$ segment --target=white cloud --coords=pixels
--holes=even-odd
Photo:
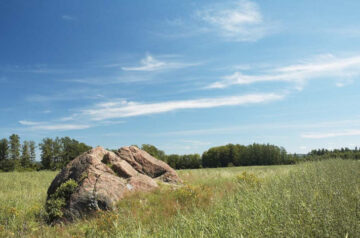
[[[300,129],[323,128],[336,128],[343,127],[349,125],[356,126],[360,126],[360,120],[341,120],[339,121],[329,121],[306,123],[295,123],[293,122],[288,124],[286,123],[256,123],[237,126],[227,127],[213,128],[215,127],[192,130],[170,131],[153,134],[150,136],[191,136],[208,135],[231,134],[236,134],[241,133],[247,131],[254,131],[259,130],[265,131],[270,130],[289,129]]]
[[[319,78],[335,78],[340,81],[336,83],[338,87],[344,86],[351,83],[353,77],[360,75],[360,56],[357,56],[345,58],[338,58],[332,55],[322,55],[324,56],[317,57],[309,61],[298,64],[291,65],[283,67],[279,67],[271,70],[271,69],[261,74],[245,74],[239,71],[223,77],[222,80],[211,84],[206,88],[225,88],[234,85],[241,85],[250,84],[258,82],[280,81],[285,82],[292,82],[297,84],[300,89],[307,80]]]
[[[122,67],[122,70],[127,71],[155,71],[172,69],[176,69],[188,67],[197,65],[199,64],[190,64],[178,62],[171,62],[161,61],[156,59],[148,53],[140,62],[140,66],[126,67]]]
[[[353,83],[354,81],[354,80],[350,78],[351,79],[344,79],[337,82],[334,84],[338,87],[344,87],[349,85]]]
[[[272,93],[266,94],[250,94],[239,96],[235,96],[216,98],[207,98],[191,100],[172,101],[168,101],[156,103],[146,103],[130,102],[123,100],[97,104],[94,108],[83,110],[83,115],[87,117],[89,116],[92,120],[102,120],[114,118],[120,118],[152,114],[161,113],[182,109],[211,108],[215,107],[230,106],[267,102],[281,99],[285,96],[283,95]]]
[[[44,122],[39,122],[27,121],[23,120],[18,122],[20,123],[20,124],[25,126],[29,126],[28,128],[31,130],[47,130],[45,131],[51,130],[49,131],[56,130],[78,130],[90,128],[90,125],[80,124],[61,124],[53,123],[55,124]]]
[[[19,73],[17,72],[24,73],[45,74],[64,74],[73,72],[73,71],[68,69],[57,67],[49,67],[49,65],[45,64],[35,64],[33,65],[27,65],[23,66],[15,65],[8,65],[4,66],[2,65],[0,66],[0,70],[8,72],[12,72]]]
[[[89,125],[71,124],[55,124],[51,125],[40,125],[32,127],[32,129],[37,130],[77,130],[86,129],[92,127]]]
[[[28,121],[24,120],[20,120],[19,123],[22,125],[30,126],[39,125],[39,122]]]
[[[334,35],[337,37],[341,37],[356,38],[360,36],[360,26],[355,26],[343,26],[340,28],[334,28],[322,30],[325,32],[323,33]],[[331,37],[330,35],[329,37]]]
[[[100,91],[99,87],[95,87],[89,88],[85,87],[79,88],[81,87],[73,87],[67,90],[59,90],[56,92],[50,92],[46,94],[43,95],[37,94],[27,96],[26,99],[27,101],[32,102],[40,103],[47,102],[45,103],[56,101],[70,101],[88,99],[90,100],[102,98],[104,97],[98,92]]]
[[[197,17],[202,21],[209,25],[210,29],[218,33],[222,36],[230,40],[237,41],[255,41],[261,38],[267,34],[272,30],[269,24],[266,24],[258,6],[256,3],[248,0],[241,0],[233,3],[229,5],[222,5],[218,4],[215,6],[206,8],[202,10],[197,12]]]
[[[64,121],[62,122],[67,121],[71,121],[75,119],[73,114],[72,116],[68,116],[60,118],[59,121]]]
[[[70,21],[76,20],[76,18],[72,16],[68,15],[62,15],[61,17],[63,20]]]
[[[319,133],[314,133],[302,134],[301,136],[302,138],[317,139],[330,138],[334,137],[351,136],[356,136],[360,135],[360,130],[356,129],[351,129],[347,130],[335,132]]]

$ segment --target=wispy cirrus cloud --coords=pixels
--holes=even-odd
[[[360,75],[360,54],[352,57],[342,58],[336,57],[330,54],[319,56],[299,64],[295,64],[283,67],[279,67],[274,69],[270,69],[258,74],[248,74],[238,71],[233,73],[233,74],[222,77],[222,80],[213,83],[207,86],[207,88],[225,88],[234,85],[242,85],[251,84],[259,82],[270,82],[279,81],[296,83],[299,89],[301,89],[304,83],[309,80],[319,78],[336,78],[338,82],[335,84],[339,87],[341,87],[351,83],[353,77]]]
[[[61,18],[66,21],[72,21],[76,20],[76,17],[68,15],[62,15]]]
[[[266,94],[250,94],[239,96],[235,96],[212,98],[206,98],[191,100],[169,101],[153,103],[142,103],[123,100],[114,101],[97,104],[92,108],[81,111],[84,116],[89,117],[93,120],[101,120],[146,115],[161,113],[183,109],[194,109],[241,105],[261,103],[284,99],[285,95],[273,93],[268,93]]]
[[[173,62],[163,60],[159,60],[157,59],[153,56],[149,54],[148,54],[140,61],[140,65],[134,66],[132,66],[122,67],[122,70],[127,71],[156,71],[172,69],[176,69],[199,65],[199,63],[193,63]]]
[[[285,123],[287,122],[279,123],[270,123],[272,122],[264,123],[252,123],[244,125],[226,127],[222,127],[214,128],[215,127],[208,128],[174,131],[160,132],[150,135],[153,136],[192,136],[209,135],[232,134],[236,134],[241,133],[247,131],[251,131],[262,130],[260,131],[275,130],[277,131],[282,130],[298,130],[318,128],[327,128],[327,130],[332,130],[349,125],[360,126],[360,122],[359,118],[354,120],[345,120],[331,121],[309,122],[305,123],[301,122],[293,123]],[[305,134],[301,134],[301,138],[305,135],[325,134],[327,133],[309,133]]]
[[[43,74],[61,74],[72,73],[73,71],[69,69],[61,68],[57,66],[51,67],[48,66],[50,65],[42,64],[37,64],[33,65],[28,65],[24,66],[14,65],[0,65],[0,71],[8,72],[13,73],[24,73]]]
[[[18,122],[22,125],[27,126],[29,126],[27,128],[31,130],[37,130],[54,131],[58,130],[62,131],[73,130],[78,130],[90,128],[92,126],[85,124],[78,124],[58,123],[42,122],[38,122],[22,120]]]
[[[124,123],[124,121],[117,121],[113,119],[139,116],[163,113],[183,109],[199,109],[219,107],[266,103],[282,99],[286,96],[283,94],[269,93],[257,94],[247,94],[239,96],[205,98],[190,100],[167,101],[152,103],[145,103],[129,101],[119,99],[95,104],[94,106],[82,110],[69,116],[47,122],[39,122],[24,120],[19,121],[20,124],[31,130],[44,130],[48,131],[55,130],[60,130],[64,131],[69,130],[76,130],[87,129],[96,126],[104,126]]]
[[[104,97],[99,89],[94,87],[93,88],[77,87],[73,87],[72,89],[52,92],[48,92],[45,94],[36,94],[30,95],[25,98],[28,102],[39,103],[44,103],[60,101],[64,101],[85,100],[93,100],[100,99]]]
[[[197,18],[205,24],[210,32],[214,32],[227,39],[233,41],[256,41],[275,30],[275,24],[270,24],[269,21],[265,21],[259,7],[255,2],[247,0],[241,0],[233,2],[229,4],[223,3],[210,6],[196,12]]]
[[[37,122],[29,121],[25,120],[21,120],[18,122],[22,125],[31,126],[39,125],[41,123]]]
[[[339,37],[355,38],[360,37],[360,25],[356,26],[357,25],[353,25],[351,26],[344,26],[336,28],[337,27],[323,30],[324,33],[334,35],[338,37],[341,36]]]
[[[360,134],[360,129],[347,129],[349,130],[345,130],[333,132],[329,132],[323,133],[324,132],[316,133],[312,133],[302,134],[301,136],[302,138],[315,139],[320,139],[336,137],[351,136],[359,136]]]

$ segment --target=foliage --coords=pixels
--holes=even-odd
[[[341,158],[344,159],[351,159],[360,160],[360,148],[356,147],[355,148],[355,149],[344,148],[331,150],[325,149],[323,149],[313,150],[306,155],[300,160],[304,161],[315,161],[327,159]]]
[[[61,160],[62,162],[62,166],[65,166],[68,162],[72,160],[79,155],[91,149],[92,147],[87,145],[84,143],[78,142],[77,140],[69,138],[70,137],[63,137],[65,138],[61,138],[62,150],[61,154],[62,158]]]
[[[175,169],[192,169],[201,168],[202,163],[201,160],[201,155],[197,154],[177,155],[177,154],[166,155],[164,151],[160,150],[156,147],[153,145],[147,144],[143,144],[141,147],[142,150],[144,150],[154,157],[165,162],[170,166]]]
[[[273,145],[267,144],[255,144],[246,146],[229,144],[224,146],[212,147],[207,151],[203,153],[202,158],[202,163],[203,167],[225,167],[233,165],[236,166],[263,165],[289,164],[293,163],[292,157],[289,156],[284,148]]]
[[[23,168],[27,168],[31,166],[31,162],[30,147],[30,142],[26,141],[24,141],[22,145],[22,147],[21,152],[22,150],[21,157],[21,165]]]
[[[14,134],[9,137],[9,141],[5,138],[0,140],[0,170],[8,172],[16,170],[18,171],[31,170],[34,168],[35,164],[34,164],[36,156],[35,151],[35,141],[24,141],[21,146],[19,135]]]
[[[71,139],[68,136],[63,138],[54,138],[56,139],[48,138],[44,138],[41,144],[39,144],[41,152],[41,162],[44,169],[49,169],[54,170],[62,168],[70,161],[79,155],[91,149],[91,147],[83,143],[78,142],[77,140]]]
[[[36,155],[35,148],[36,150],[36,145],[34,141],[30,141],[29,143],[30,155],[30,159],[31,163],[34,163],[36,159]]]
[[[49,223],[63,216],[63,214],[62,210],[65,206],[67,201],[78,186],[77,182],[73,179],[69,179],[69,180],[63,183],[56,189],[55,193],[50,196],[46,203],[45,207],[47,214]]]
[[[4,138],[0,140],[0,163],[9,158],[9,149],[8,140],[5,138]]]
[[[18,135],[14,134],[13,134],[9,137],[10,151],[10,158],[14,161],[19,161],[20,159],[20,145],[21,147],[20,141],[20,137]]]
[[[172,168],[177,169],[194,169],[201,168],[202,164],[200,155],[198,154],[194,154],[180,155],[172,154],[167,156],[167,162]]]
[[[141,147],[141,149],[145,151],[151,155],[152,156],[158,159],[166,162],[167,160],[166,156],[164,151],[160,150],[156,147],[153,145],[147,144],[143,144]]]

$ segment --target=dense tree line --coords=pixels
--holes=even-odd
[[[294,157],[288,154],[284,148],[268,144],[254,144],[246,146],[237,144],[230,144],[223,146],[213,147],[204,152],[202,156],[198,154],[179,155],[175,154],[167,155],[162,151],[156,148],[155,146],[146,144],[140,148],[146,151],[153,156],[166,162],[173,168],[178,169],[188,169],[214,167],[242,166],[255,165],[265,165],[288,164],[294,163],[295,161]]]
[[[4,138],[0,140],[0,171],[14,171],[31,170],[50,169],[54,170],[62,168],[70,161],[82,153],[91,149],[91,147],[68,137],[51,139],[52,138],[44,138],[40,144],[38,145],[41,152],[41,162],[36,162],[36,143],[33,141],[24,141],[21,143],[19,135],[13,134],[8,139]]]
[[[167,162],[172,168],[179,169],[195,169],[200,168],[202,167],[202,163],[201,156],[198,154],[190,154],[182,155],[172,154],[167,156]]]
[[[149,144],[143,144],[141,147],[142,150],[144,150],[156,158],[161,160],[165,162],[170,166],[175,169],[190,169],[201,168],[202,164],[201,161],[201,156],[198,154],[178,155],[176,154],[166,155],[164,151],[160,150],[154,146]]]
[[[305,155],[288,154],[284,148],[269,144],[257,144],[255,143],[247,146],[236,144],[229,144],[222,146],[213,147],[204,152],[201,157],[199,154],[190,154],[184,155],[172,154],[168,155],[163,151],[150,144],[143,144],[140,148],[156,158],[166,162],[174,169],[188,169],[236,166],[265,165],[291,164],[300,161],[329,159],[332,158],[355,159],[360,159],[360,148],[352,149],[346,148],[331,150],[324,149],[314,150]],[[38,146],[41,152],[40,159],[40,163],[36,161],[36,145],[34,141],[24,141],[21,143],[19,135],[14,134],[7,138],[0,139],[0,171],[6,171],[39,169],[47,169],[54,170],[63,168],[67,163],[82,153],[91,149],[90,146],[68,137],[58,138],[44,138]]]
[[[237,166],[260,165],[290,164],[294,162],[293,156],[287,154],[286,150],[284,148],[273,145],[267,144],[254,144],[246,146],[237,144],[227,144],[229,145],[214,147],[210,148],[209,150],[203,153],[202,158],[202,167],[218,167]]]
[[[331,150],[325,149],[321,149],[313,150],[307,154],[301,159],[303,160],[311,161],[314,160],[320,160],[336,158],[360,160],[360,148],[356,147],[355,148],[355,149],[344,148]]]
[[[154,157],[160,160],[167,162],[167,157],[164,151],[158,149],[158,148],[153,145],[148,144],[144,144],[140,147],[137,146],[137,147],[145,151]]]
[[[35,161],[36,155],[35,148],[36,150],[36,145],[34,141],[25,141],[21,144],[19,135],[13,134],[8,139],[4,138],[0,140],[0,170],[4,171],[25,170],[30,170],[36,167]]]
[[[76,140],[72,139],[68,137],[58,138],[58,137],[54,139],[50,138],[44,138],[42,142],[39,145],[41,152],[41,164],[43,169],[49,169],[54,170],[62,168],[69,162],[79,155],[93,148],[83,143],[81,143]]]

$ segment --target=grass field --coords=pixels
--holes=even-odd
[[[339,159],[319,162],[311,162],[288,166],[266,166],[189,170],[177,171],[185,182],[185,186],[175,190],[165,186],[149,194],[139,193],[120,202],[116,212],[100,212],[97,216],[79,221],[73,224],[65,225],[48,226],[44,221],[45,212],[43,206],[45,202],[47,188],[57,172],[26,172],[0,173],[0,237],[174,237],[360,237],[360,161],[344,160]]]

